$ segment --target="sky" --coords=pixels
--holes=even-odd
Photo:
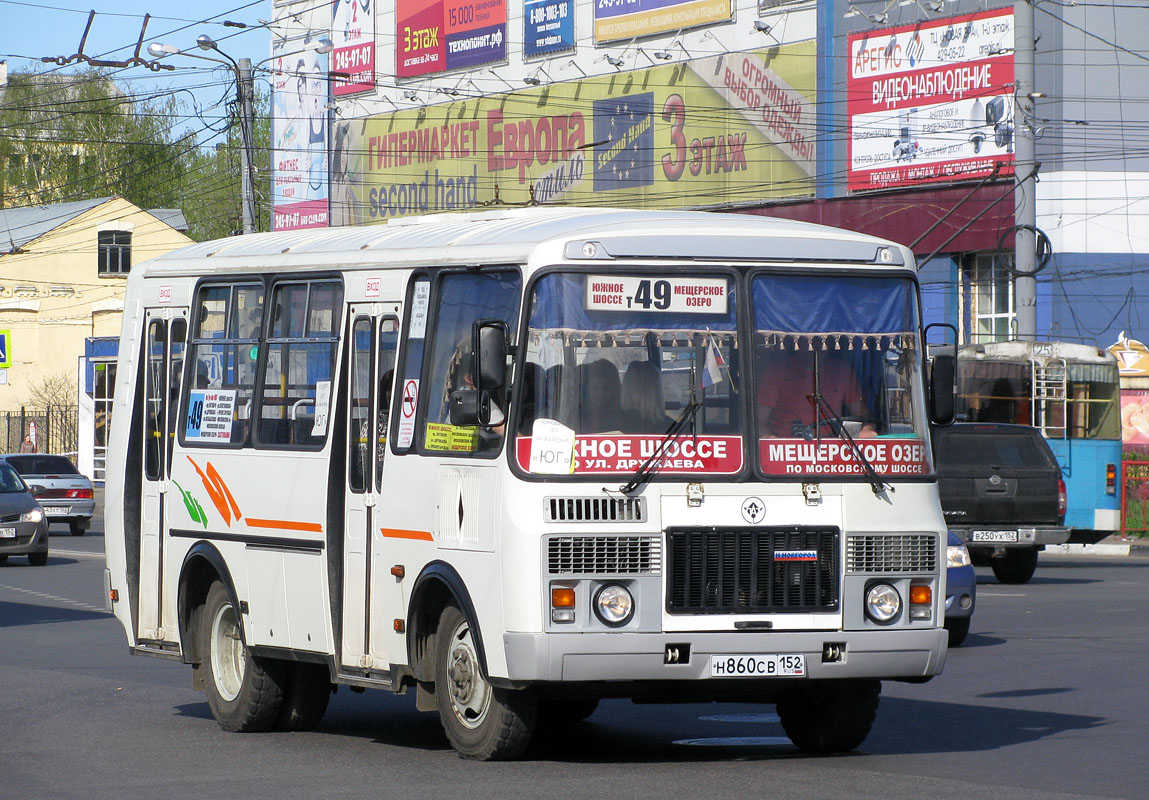
[[[114,60],[132,59],[145,14],[151,14],[140,55],[150,61],[146,48],[150,42],[160,42],[196,52],[195,38],[204,33],[216,40],[223,52],[235,59],[246,57],[257,63],[269,55],[270,34],[257,20],[271,17],[273,0],[197,0],[179,3],[167,0],[0,0],[0,60],[7,61],[8,72],[56,70],[71,72],[78,68],[75,63],[62,67],[41,62],[41,57],[70,56],[77,54],[90,9],[97,11],[84,47],[85,56]],[[223,101],[234,96],[234,81],[228,71],[201,60],[172,55],[162,63],[179,66],[179,70],[154,72],[141,65],[115,70],[114,79],[133,93],[148,94],[186,88],[177,95],[188,112],[187,126],[198,129],[196,113],[209,122],[224,115]],[[245,23],[248,29],[223,26],[223,20]]]

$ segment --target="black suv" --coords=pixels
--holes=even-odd
[[[1056,458],[1037,429],[1027,426],[991,423],[960,423],[934,429],[932,438],[942,509],[948,527],[966,544],[976,565],[990,564],[999,582],[1017,584],[1028,582],[1035,570],[1039,551],[1046,545],[1066,543],[1070,530],[1063,525],[1066,503],[1065,487]]]

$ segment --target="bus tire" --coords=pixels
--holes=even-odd
[[[272,660],[253,657],[243,642],[240,619],[223,584],[217,581],[209,588],[204,605],[199,642],[204,674],[205,690],[209,706],[220,727],[230,732],[254,732],[271,730],[277,725],[284,698],[285,673],[284,664]]]
[[[1038,551],[1036,547],[1021,548],[1008,549],[1004,556],[993,559],[991,565],[994,575],[1002,584],[1025,584],[1032,578],[1036,568],[1038,557]]]
[[[876,717],[881,688],[881,681],[865,679],[814,680],[787,691],[777,702],[777,710],[782,726],[793,744],[801,750],[811,753],[838,753],[851,751],[860,746],[867,736]]]
[[[583,721],[590,717],[597,709],[599,702],[598,698],[551,698],[542,700],[539,705],[538,716],[538,725],[559,726],[575,724]]]
[[[328,669],[324,665],[299,662],[287,665],[288,675],[285,688],[284,700],[279,716],[278,729],[285,731],[308,731],[314,729],[323,718],[330,699],[332,686]]]
[[[442,726],[451,745],[463,758],[486,761],[514,759],[524,752],[531,740],[537,717],[537,700],[530,691],[505,689],[492,686],[484,675],[478,656],[471,623],[456,605],[447,605],[441,613],[436,637],[435,654],[435,695]]]

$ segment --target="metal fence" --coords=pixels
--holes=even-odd
[[[9,453],[21,452],[21,443],[30,432],[35,424],[36,452],[66,454],[75,461],[78,447],[78,414],[76,405],[54,405],[39,409],[23,408],[19,411],[0,412],[0,452]]]

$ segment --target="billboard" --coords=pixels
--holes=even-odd
[[[579,205],[675,208],[721,205],[772,198],[812,196],[815,167],[815,43],[803,42],[772,49],[713,57],[383,114],[340,127],[348,155],[339,220],[348,224],[376,222],[406,216],[500,204],[562,203]]]
[[[271,70],[272,88],[272,230],[285,230],[328,226],[327,103],[328,99],[327,56],[305,48],[312,41],[326,35],[326,31],[312,31],[303,39],[273,41]]]
[[[396,0],[396,77],[404,78],[437,73],[506,60],[506,0]]]
[[[1013,174],[1013,58],[1014,32],[1012,8],[991,11],[850,35],[847,89],[847,111],[849,122],[849,155],[848,188],[852,190],[876,189],[988,176],[999,163],[999,174]]]
[[[597,0],[594,4],[594,37],[596,42],[601,43],[676,31],[692,27],[727,21],[732,18],[731,0]]]
[[[529,59],[573,50],[575,46],[574,29],[574,0],[524,0],[524,58]]]
[[[332,87],[333,95],[337,97],[375,89],[375,6],[372,0],[335,0],[333,7],[332,30]]]

